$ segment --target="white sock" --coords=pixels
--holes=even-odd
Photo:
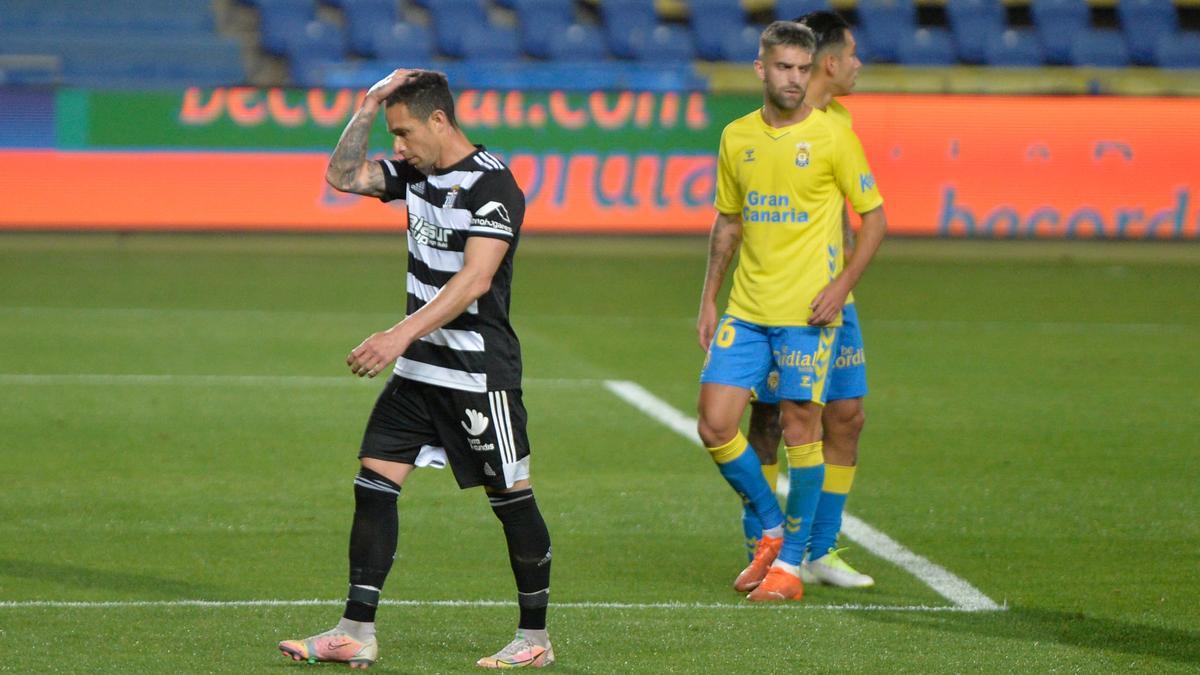
[[[547,630],[543,629],[531,629],[519,628],[517,632],[523,636],[532,644],[546,648],[548,648],[550,644]]]
[[[361,642],[365,642],[375,637],[375,623],[354,621],[343,617],[339,622],[337,628],[345,632],[355,639]]]
[[[763,535],[774,538],[781,538],[783,535],[783,528],[782,524],[771,528],[763,529]]]
[[[798,577],[800,574],[800,570],[799,566],[787,563],[777,559],[772,564],[773,567],[778,567],[791,574]]]

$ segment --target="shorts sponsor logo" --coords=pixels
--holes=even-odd
[[[482,413],[472,409],[466,409],[465,414],[468,422],[460,422],[469,435],[477,437],[482,435],[489,425],[489,419]]]
[[[861,366],[866,363],[864,348],[842,347],[839,354],[834,363],[835,368],[846,368],[850,367]]]

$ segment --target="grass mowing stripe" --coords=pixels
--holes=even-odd
[[[370,381],[350,376],[256,375],[142,374],[101,374],[97,373],[45,374],[0,373],[0,384],[13,385],[195,385],[203,386],[224,385],[314,387],[356,387],[369,386]],[[600,380],[590,379],[552,378],[524,378],[523,383],[538,386],[589,387],[598,384]]]
[[[551,605],[555,610],[566,609],[661,610],[695,609],[702,610],[783,610],[787,611],[804,610],[907,612],[964,612],[977,611],[954,606],[857,604],[777,604],[755,605],[744,603],[693,603],[675,602],[653,603],[581,602],[556,602]],[[62,608],[91,609],[152,607],[204,607],[219,608],[266,607],[343,606],[346,600],[322,599],[279,600],[233,600],[225,601],[182,599],[176,600],[80,601],[42,600],[18,601],[0,601],[0,609]],[[390,600],[380,600],[382,605],[405,607],[511,607],[517,604],[513,601],[482,600]]]
[[[962,611],[995,611],[1004,609],[969,583],[903,546],[893,539],[848,513],[843,513],[843,532],[871,553],[897,565],[917,578]],[[607,389],[642,412],[668,427],[694,444],[701,445],[696,433],[696,422],[634,382],[610,380],[603,383]]]

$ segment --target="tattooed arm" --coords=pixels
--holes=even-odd
[[[385,189],[383,173],[378,163],[366,159],[371,127],[386,98],[406,80],[412,71],[406,70],[396,70],[370,88],[361,105],[344,130],[327,166],[326,179],[331,186],[340,191],[372,196],[381,196]]]
[[[707,350],[715,331],[718,317],[716,300],[729,266],[741,242],[743,225],[740,214],[718,214],[712,227],[707,271],[703,287],[697,324],[699,343],[702,349]]]

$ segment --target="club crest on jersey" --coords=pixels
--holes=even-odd
[[[809,166],[811,153],[811,147],[809,143],[804,141],[796,143],[796,150],[795,163],[798,168],[805,168]]]
[[[460,185],[454,185],[448,190],[442,208],[452,208],[454,205],[461,187]]]

